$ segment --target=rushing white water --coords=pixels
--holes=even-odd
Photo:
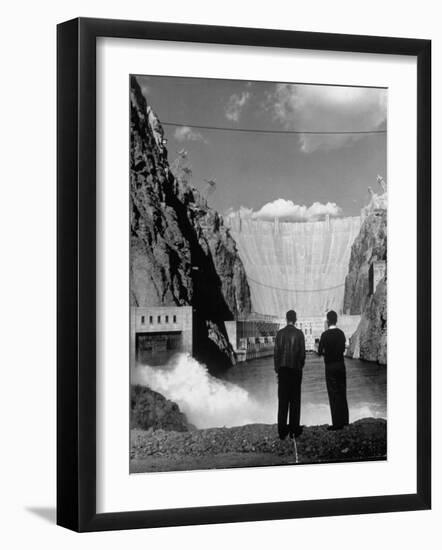
[[[296,309],[298,316],[318,316],[331,309],[342,312],[345,278],[348,272],[351,247],[359,231],[361,222],[360,217],[339,218],[322,221],[296,223],[263,221],[250,218],[242,218],[238,216],[229,218],[228,223],[231,233],[237,244],[239,254],[244,266],[251,292],[252,306],[255,312],[283,317],[288,308]]]
[[[187,354],[177,354],[165,367],[137,366],[132,370],[132,383],[149,386],[153,390],[178,404],[190,422],[198,428],[232,426],[258,422],[266,422],[266,415],[257,402],[251,398],[248,392],[237,385],[221,380],[210,375],[206,366],[200,363]]]
[[[190,422],[198,428],[237,426],[252,423],[261,423],[272,424],[276,423],[277,407],[277,387],[272,358],[264,358],[233,367],[224,373],[223,379],[216,378],[209,374],[207,367],[186,354],[178,354],[166,366],[158,367],[139,365],[132,370],[132,383],[148,386],[178,404]],[[347,359],[348,398],[351,422],[364,417],[386,417],[386,371],[384,367],[373,365],[356,360]],[[301,405],[301,423],[305,425],[314,425],[330,423],[331,419],[322,358],[309,354],[303,377]]]

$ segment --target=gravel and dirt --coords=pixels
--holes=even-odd
[[[192,429],[186,432],[166,431],[162,429],[150,430],[131,429],[131,438],[130,469],[131,473],[239,467],[249,467],[271,465],[296,464],[294,442],[288,439],[282,442],[278,439],[276,425],[258,424],[251,424],[237,427],[226,428]],[[299,464],[331,462],[374,460],[386,458],[387,426],[384,419],[365,418],[357,421],[338,431],[327,431],[327,425],[305,427],[302,435],[296,439],[296,444]]]

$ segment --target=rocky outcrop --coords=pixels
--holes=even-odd
[[[376,260],[387,260],[387,210],[379,208],[371,211],[363,221],[358,235],[353,243],[351,253],[349,265],[349,271],[345,281],[344,308],[344,313],[352,315],[357,315],[363,313],[369,297],[369,269],[372,262]]]
[[[350,357],[359,358],[369,361],[373,361],[383,365],[387,364],[387,282],[385,276],[384,279],[378,283],[375,293],[369,297],[362,315],[361,320],[356,331],[350,339],[349,347],[347,353]]]
[[[349,270],[345,283],[344,312],[352,315],[361,314],[361,319],[356,332],[352,335],[347,353],[351,357],[377,362],[385,365],[387,361],[387,277],[386,273],[377,284],[373,284],[371,293],[369,286],[369,270],[373,262],[387,261],[387,195],[384,181],[381,177],[383,192],[380,196],[372,192],[372,198],[370,204],[362,210],[363,220],[360,231],[352,246]]]
[[[235,243],[219,214],[208,206],[205,198],[183,178],[177,178],[171,170],[168,159],[163,130],[158,119],[146,102],[135,77],[131,79],[130,183],[131,211],[131,244],[130,277],[131,305],[144,306],[191,305],[194,309],[195,357],[209,365],[229,365],[233,358],[233,351],[228,341],[223,321],[250,313],[250,292],[242,263],[237,252]]]
[[[131,388],[131,429],[152,430],[156,430],[161,429],[167,431],[183,432],[193,428],[187,421],[186,417],[180,410],[177,404],[167,399],[160,394],[147,387],[134,384]]]

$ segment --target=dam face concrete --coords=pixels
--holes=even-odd
[[[251,293],[253,311],[283,318],[288,309],[295,309],[299,319],[317,317],[324,318],[326,312],[332,309],[342,314],[345,285],[352,245],[359,231],[361,223],[360,217],[339,218],[322,221],[297,223],[261,221],[237,216],[228,219],[227,224],[237,244],[238,251],[245,268]]]

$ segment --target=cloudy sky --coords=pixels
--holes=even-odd
[[[180,150],[185,149],[193,171],[192,184],[203,190],[208,186],[204,180],[216,180],[216,187],[208,202],[222,214],[242,208],[244,214],[270,220],[276,216],[286,220],[303,221],[320,218],[327,213],[334,215],[356,215],[369,199],[368,186],[376,187],[376,174],[386,176],[386,134],[299,134],[227,131],[192,127],[200,126],[236,129],[256,129],[269,131],[340,132],[380,131],[386,129],[387,91],[382,89],[185,78],[139,76],[138,81],[147,100],[163,124],[168,143],[169,157],[171,164]]]

